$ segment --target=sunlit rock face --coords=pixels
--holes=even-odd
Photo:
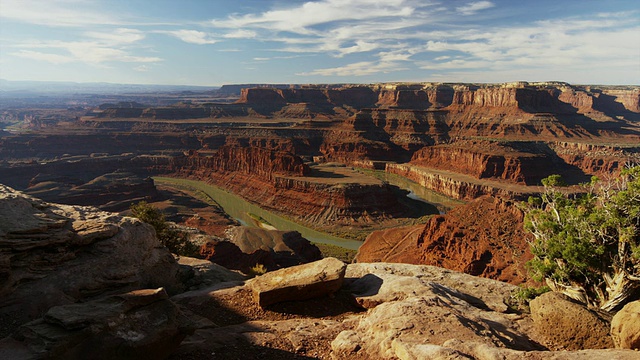
[[[178,279],[178,265],[168,250],[159,243],[152,227],[136,219],[125,217],[88,207],[52,204],[23,194],[0,184],[0,316],[17,324],[36,318],[52,306],[67,304],[104,295],[151,287],[165,287],[170,293],[182,289]]]

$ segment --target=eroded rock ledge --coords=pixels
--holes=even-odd
[[[159,243],[151,226],[135,219],[97,210],[91,207],[72,206],[53,204],[28,196],[0,184],[0,317],[5,324],[18,324],[37,318],[50,307],[82,301],[104,295],[124,292],[141,288],[164,287],[172,294],[183,289],[178,277],[179,267],[171,253]]]

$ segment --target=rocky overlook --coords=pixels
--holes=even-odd
[[[181,258],[179,265],[157,241],[150,227],[136,220],[86,207],[76,207],[46,203],[2,186],[0,200],[1,218],[0,249],[3,259],[2,333],[5,337],[0,342],[0,357],[10,359],[40,359],[49,358],[82,359],[92,354],[101,359],[234,359],[239,357],[251,359],[519,359],[636,359],[638,346],[631,326],[605,317],[554,293],[546,294],[531,302],[531,314],[508,304],[516,286],[432,266],[383,263],[345,264],[333,258],[278,270],[247,280],[237,274],[203,260]],[[636,302],[624,308],[623,317],[638,317]]]

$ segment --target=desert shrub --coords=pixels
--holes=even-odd
[[[259,263],[249,269],[249,275],[254,277],[257,276],[265,274],[267,271],[266,267],[262,264]]]
[[[179,231],[174,228],[167,222],[163,213],[158,209],[145,202],[144,200],[136,204],[132,204],[130,208],[133,216],[151,225],[155,230],[158,240],[173,253],[180,255],[194,257],[199,257],[199,247],[188,240],[187,234]]]
[[[555,175],[542,180],[546,191],[538,198],[530,198],[526,206],[525,228],[535,236],[530,245],[534,258],[527,264],[535,280],[544,280],[552,290],[561,292],[588,305],[611,311],[619,308],[636,297],[640,288],[640,166],[624,169],[618,177],[604,182],[594,177],[590,183],[582,185],[585,193],[576,195],[561,191],[562,177]]]
[[[507,299],[507,304],[511,309],[519,311],[520,310],[529,311],[529,302],[534,299],[538,296],[550,291],[550,288],[547,286],[535,287],[531,287],[520,285],[516,290],[512,291],[508,300]]]

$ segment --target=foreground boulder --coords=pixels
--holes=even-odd
[[[168,298],[164,288],[153,290],[139,290],[90,302],[53,307],[40,319],[23,325],[12,339],[6,338],[0,342],[0,357],[7,359],[38,359],[42,358],[65,359],[165,359],[175,350],[186,335],[193,332],[191,323]]]
[[[220,283],[229,282],[242,282],[247,277],[236,271],[233,271],[210,261],[206,260],[183,256],[176,256],[181,269],[181,279],[186,289],[191,290],[203,289]]]
[[[507,314],[508,309],[504,301],[515,286],[435,267],[400,264],[377,263],[371,264],[360,263],[349,265],[346,275],[346,288],[353,293],[359,304],[370,309],[366,315],[355,321],[353,328],[340,333],[331,344],[336,358],[348,358],[356,355],[374,359],[471,358],[463,352],[442,346],[448,341],[454,339],[482,344],[491,348],[500,348],[529,351],[542,349],[526,332],[527,324],[519,324],[519,317],[514,314]]]
[[[302,237],[300,233],[295,231],[285,231],[271,230],[241,226],[237,226],[228,230],[226,235],[228,239],[209,242],[202,247],[202,253],[209,260],[230,269],[239,270],[245,273],[249,273],[251,268],[258,264],[262,265],[269,271],[320,260],[322,256],[320,250],[308,240]]]
[[[610,326],[608,322],[596,313],[588,309],[584,305],[577,303],[557,292],[548,292],[536,298],[530,302],[531,313],[536,329],[544,338],[549,347],[568,350],[599,349],[612,348],[614,344],[609,333]]]
[[[634,301],[624,306],[613,318],[611,324],[611,334],[616,347],[624,349],[631,349],[640,350],[640,301]]]
[[[267,273],[251,280],[247,284],[252,290],[254,299],[262,308],[279,302],[309,299],[335,293],[342,285],[346,269],[346,264],[339,260],[334,258],[325,258],[325,259],[311,263],[283,269]]]
[[[52,204],[30,197],[0,184],[0,320],[0,336],[6,336],[19,325],[39,317],[53,306],[68,304],[104,295],[120,293],[142,288],[165,287],[171,294],[182,289],[178,279],[179,267],[170,252],[158,242],[152,227],[136,219],[99,211],[95,208]]]

